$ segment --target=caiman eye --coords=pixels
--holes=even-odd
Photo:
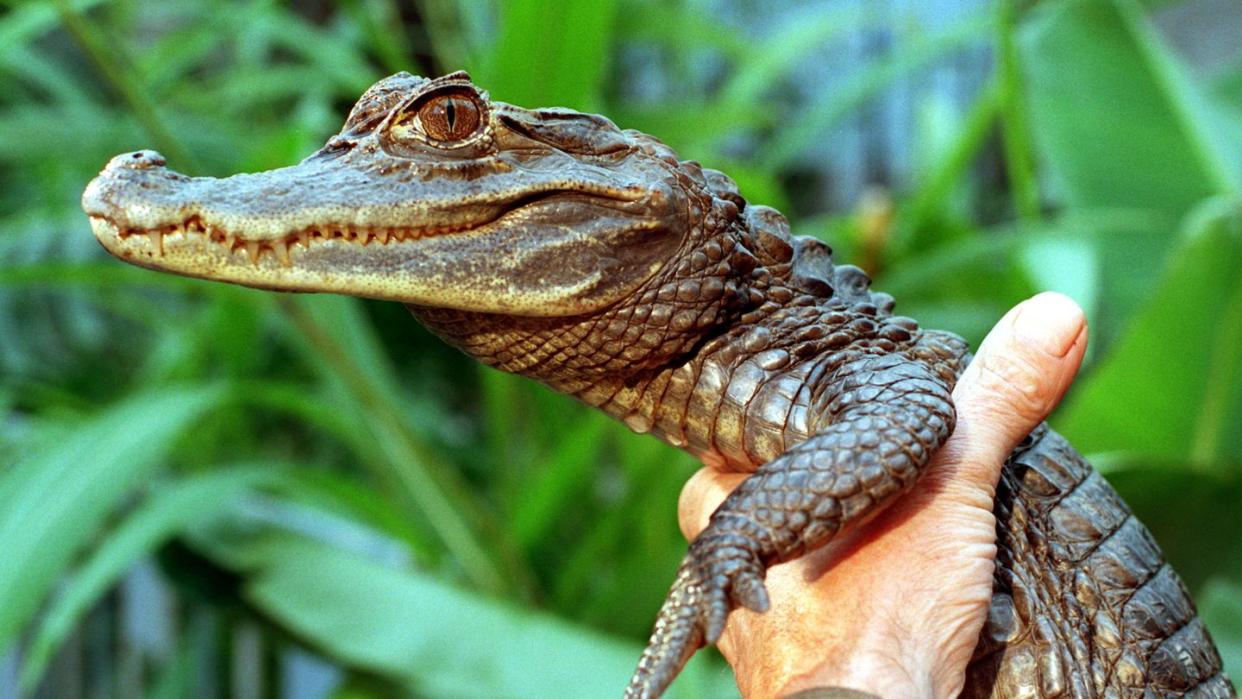
[[[444,151],[463,149],[473,152],[486,145],[489,108],[485,93],[479,93],[467,84],[449,84],[411,97],[388,117],[381,129],[381,142],[390,153],[403,157],[411,157],[422,148],[427,146]]]
[[[418,119],[426,135],[436,141],[450,143],[462,140],[474,134],[481,122],[481,109],[475,97],[467,94],[450,92],[432,95],[419,107],[417,113]]]

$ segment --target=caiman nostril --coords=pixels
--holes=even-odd
[[[114,157],[109,163],[107,169],[127,168],[134,169],[143,169],[155,167],[162,167],[166,165],[166,160],[162,155],[153,150],[140,150]]]

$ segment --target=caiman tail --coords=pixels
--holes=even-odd
[[[998,486],[996,505],[998,553],[992,606],[967,676],[964,698],[1073,697],[1183,697],[1225,698],[1238,696],[1223,671],[1221,659],[1179,576],[1172,570],[1149,532],[1101,475],[1060,435],[1043,424],[1014,452],[1003,470]]]

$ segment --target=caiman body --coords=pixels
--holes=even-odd
[[[562,110],[527,110],[490,100],[460,72],[431,81],[401,73],[374,85],[356,104],[340,134],[297,167],[216,180],[177,175],[149,150],[117,156],[88,188],[82,200],[100,242],[117,257],[158,270],[276,290],[334,292],[403,302],[434,332],[487,364],[544,382],[718,467],[752,473],[722,505],[689,549],[627,694],[658,696],[697,647],[716,640],[731,607],[766,610],[765,569],[818,547],[907,491],[955,426],[950,393],[970,354],[961,339],[893,314],[893,299],[870,290],[865,273],[832,261],[830,248],[813,239],[791,236],[785,218],[772,209],[747,204],[727,176],[683,160],[651,136],[618,129],[605,118]],[[996,496],[998,555],[992,606],[967,677],[966,697],[1234,696],[1219,657],[1183,586],[1147,532],[1103,479],[1058,435],[1041,425],[1008,460]]]

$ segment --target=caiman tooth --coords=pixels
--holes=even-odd
[[[284,239],[271,241],[269,244],[273,252],[282,266],[287,267],[291,267],[291,261],[287,245]]]
[[[389,233],[388,229],[384,228],[376,229],[374,234],[377,241],[381,244],[386,245],[388,242],[389,237]]]
[[[256,265],[258,264],[261,247],[259,242],[255,241],[246,241],[245,246],[246,252],[252,263]]]
[[[157,249],[159,255],[163,256],[163,247],[162,243],[163,235],[159,230],[150,230],[147,235],[153,247]]]
[[[364,248],[368,244],[373,234],[368,230],[362,230],[357,232],[357,242],[361,244]]]
[[[309,248],[310,246],[311,233],[305,229],[297,233],[296,242],[301,244],[304,248]]]

